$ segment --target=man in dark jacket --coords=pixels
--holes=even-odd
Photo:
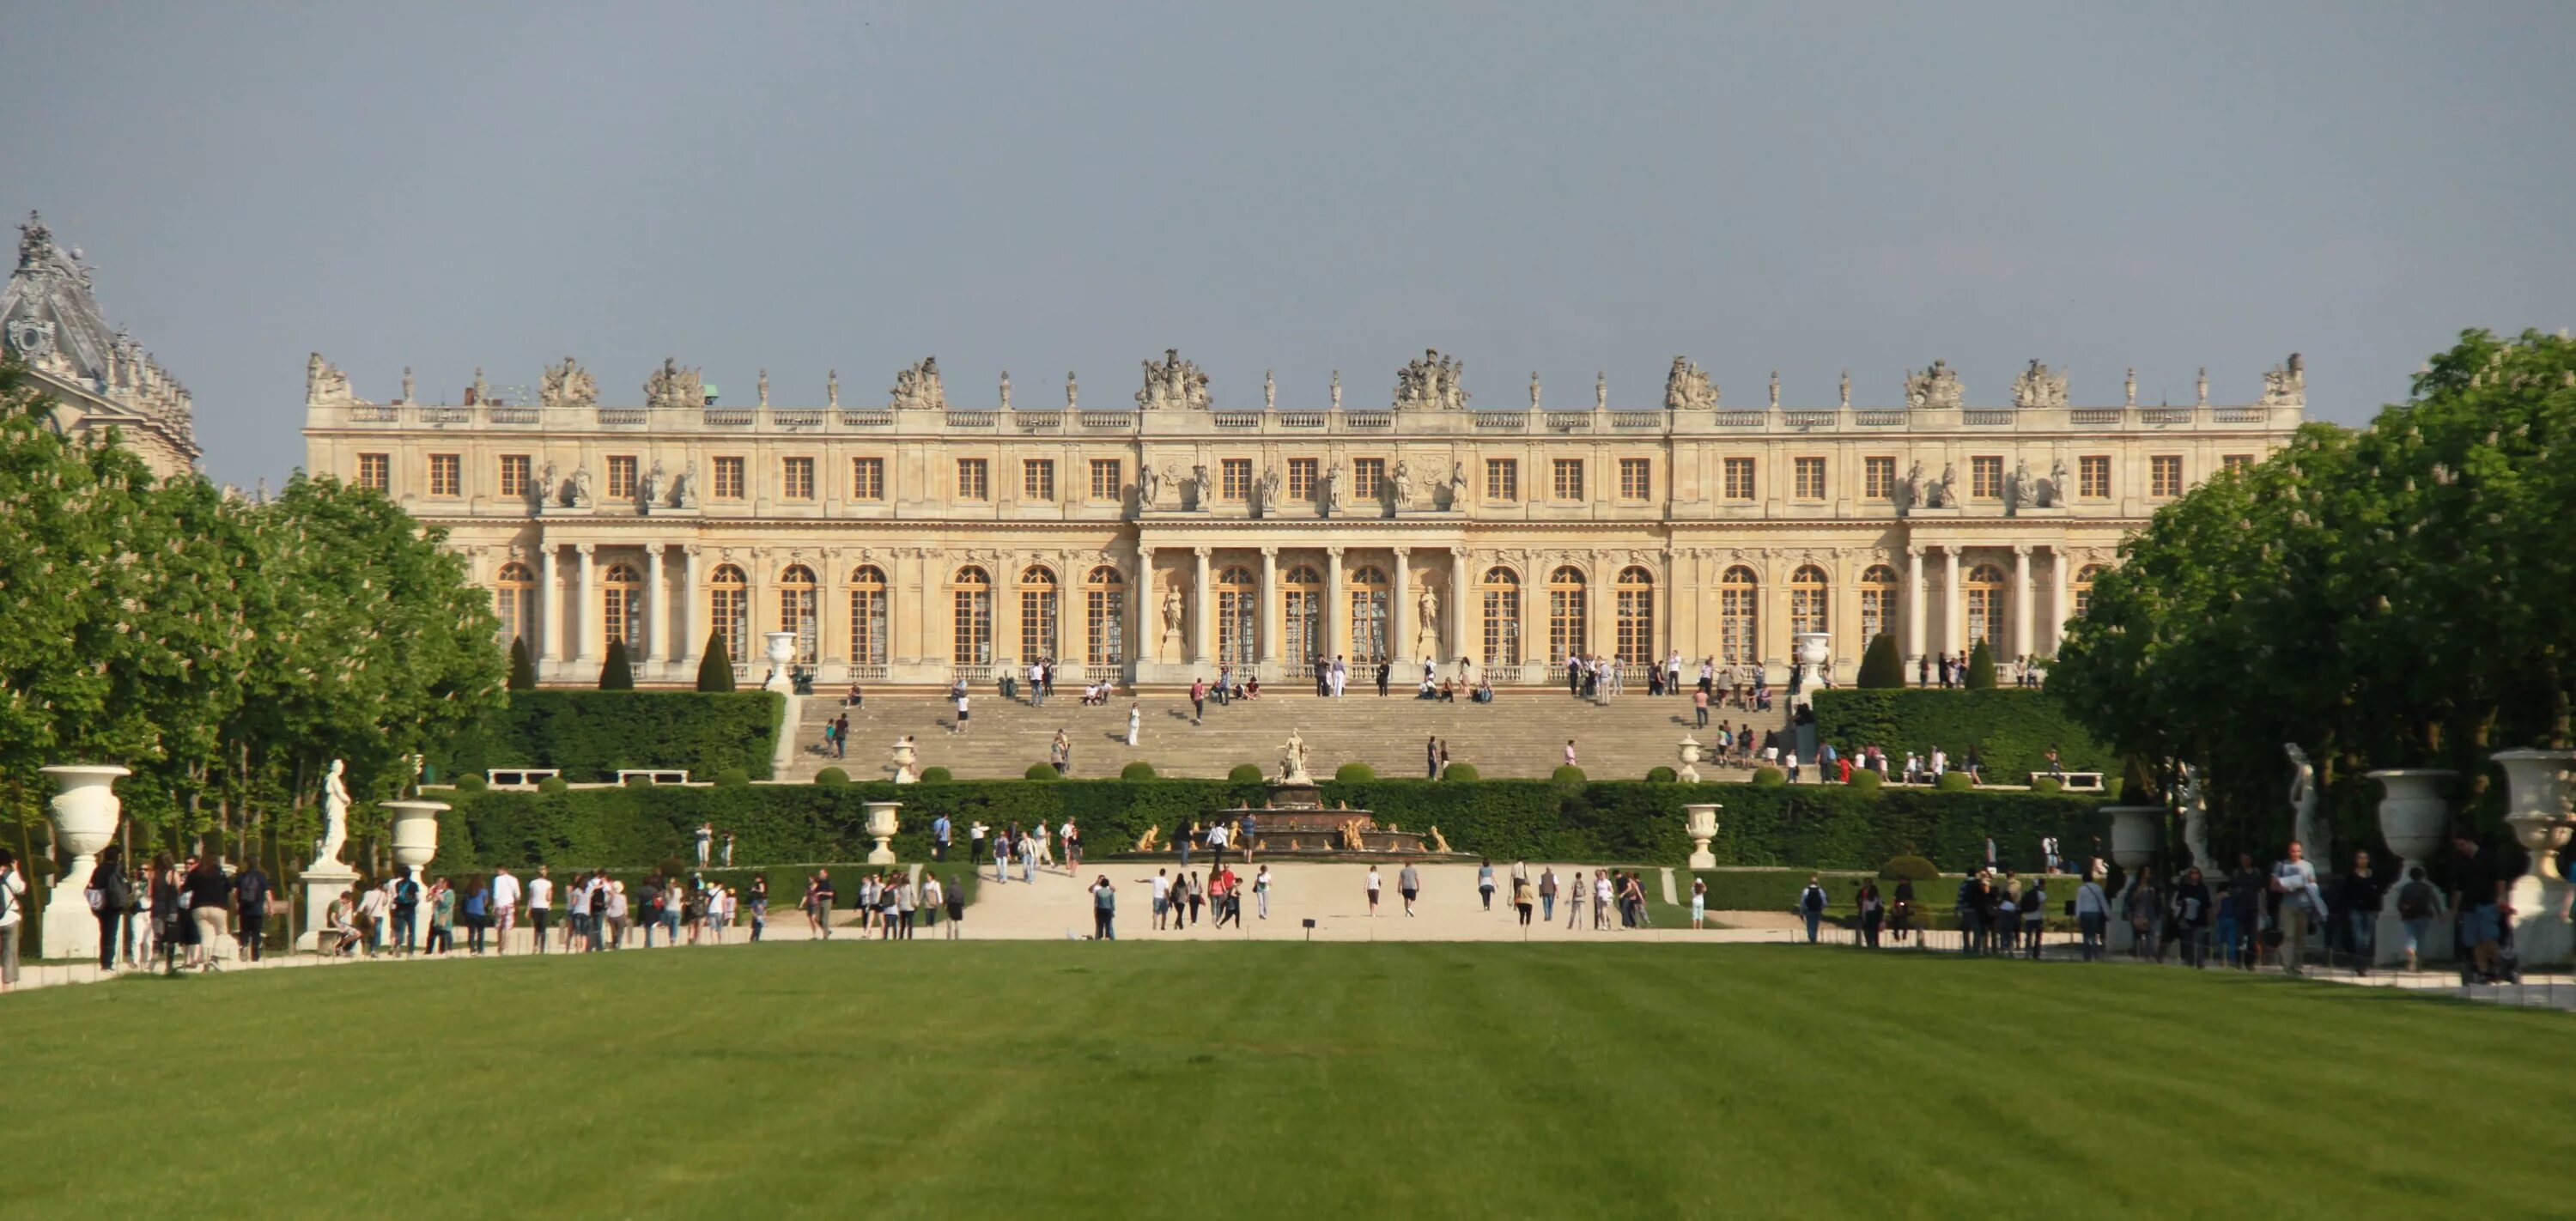
[[[247,961],[259,961],[263,955],[264,925],[272,892],[270,882],[254,860],[247,864],[234,880],[238,919],[237,932],[242,958]]]
[[[2354,959],[2356,974],[2366,974],[2375,956],[2375,932],[2384,889],[2383,881],[2372,871],[2369,853],[2355,852],[2354,866],[2339,879],[2335,898],[2329,904],[2330,910],[2338,914],[2346,925],[2345,939]]]

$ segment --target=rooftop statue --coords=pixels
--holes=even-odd
[[[1167,349],[1164,361],[1143,360],[1144,384],[1135,397],[1140,410],[1188,409],[1208,410],[1212,405],[1208,375],[1193,362],[1178,358],[1177,349]]]
[[[2068,402],[2068,378],[2066,374],[2052,371],[2044,364],[2033,358],[2024,372],[2016,377],[2012,384],[2014,406],[2025,408],[2042,408],[2065,407]]]
[[[316,351],[308,359],[307,386],[308,404],[317,405],[350,406],[360,403],[353,394],[348,376],[343,371],[328,362]]]
[[[670,409],[703,407],[705,400],[702,378],[699,369],[679,367],[674,358],[666,357],[664,364],[644,385],[645,401],[648,408]]]
[[[2304,406],[2304,363],[2301,354],[2292,352],[2284,364],[2263,373],[2264,387],[2259,406]]]
[[[541,375],[539,393],[540,405],[552,408],[580,408],[594,406],[598,399],[597,385],[592,375],[579,367],[573,357],[567,355],[559,365],[549,365]],[[649,382],[647,386],[648,401],[653,389]]]
[[[945,410],[948,406],[940,373],[934,355],[900,371],[891,393],[893,407],[900,410]]]
[[[1462,389],[1463,363],[1440,353],[1435,349],[1426,349],[1424,356],[1408,363],[1398,374],[1393,406],[1399,409],[1463,410],[1470,396]]]
[[[1908,406],[1914,408],[1956,408],[1962,405],[1963,390],[1957,374],[1943,359],[1936,359],[1931,366],[1919,373],[1909,370],[1904,378],[1905,396]]]
[[[1719,405],[1719,390],[1704,371],[1681,356],[1676,356],[1668,373],[1664,405],[1667,410],[1713,410]]]

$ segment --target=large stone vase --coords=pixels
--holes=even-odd
[[[425,909],[428,884],[425,872],[437,852],[437,815],[451,808],[446,802],[412,799],[381,802],[390,815],[390,852],[395,864],[408,868],[421,886]],[[419,933],[429,920],[429,913],[423,909],[415,923],[415,947]]]
[[[897,784],[911,784],[919,781],[918,754],[916,744],[907,736],[896,741],[890,749],[891,761],[894,769],[893,782]]]
[[[1813,693],[1822,683],[1823,668],[1828,658],[1830,637],[1824,633],[1798,633],[1793,635],[1793,654],[1798,670],[1795,682],[1797,689],[1795,702],[1801,704],[1812,702]]]
[[[766,644],[765,656],[770,663],[770,670],[763,686],[764,690],[790,695],[794,694],[791,665],[796,649],[796,633],[788,631],[765,632]]]
[[[2110,857],[2123,870],[2122,891],[2110,897],[2110,909],[2106,922],[2106,949],[2126,953],[2134,947],[2137,935],[2121,915],[2122,904],[2140,869],[2152,863],[2166,809],[2161,806],[2110,806],[2103,809],[2113,820],[2110,839]]]
[[[2506,822],[2531,858],[2528,871],[2514,882],[2508,896],[2513,909],[2515,949],[2523,966],[2552,966],[2568,961],[2571,948],[2570,926],[2565,913],[2568,886],[2555,859],[2576,828],[2570,814],[2570,772],[2576,765],[2576,752],[2521,749],[2498,752],[2491,757],[2506,772],[2508,787]]]
[[[2374,965],[2388,965],[2405,961],[2404,930],[2396,899],[2397,890],[2406,884],[2409,867],[2422,867],[2441,847],[2451,811],[2443,793],[2458,773],[2439,769],[2386,769],[2367,772],[2368,778],[2380,781],[2386,791],[2379,804],[2378,819],[2384,841],[2399,859],[2383,875],[2385,890],[2375,933]],[[2419,958],[2448,957],[2452,938],[2449,922],[2437,919],[2428,924]],[[2427,866],[2427,881],[2433,877]]]
[[[120,819],[121,801],[111,788],[115,780],[130,774],[127,768],[115,765],[56,765],[39,769],[55,779],[61,791],[49,801],[48,817],[53,827],[60,871],[45,909],[40,952],[43,957],[96,960],[99,949],[99,927],[85,895],[100,852],[112,841]]]
[[[875,840],[875,846],[865,860],[870,865],[887,865],[896,863],[896,855],[889,844],[898,826],[897,812],[902,804],[895,802],[864,802],[866,833]]]
[[[1714,803],[1685,804],[1686,820],[1686,831],[1695,846],[1688,859],[1688,867],[1695,870],[1715,869],[1716,861],[1708,846],[1718,830],[1717,811],[1723,807]]]
[[[1693,736],[1687,734],[1678,747],[1681,766],[1676,775],[1676,779],[1683,783],[1697,784],[1702,780],[1696,766],[1703,758],[1703,745]]]

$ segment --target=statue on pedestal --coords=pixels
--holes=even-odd
[[[1156,508],[1161,497],[1163,476],[1149,465],[1140,464],[1137,488],[1140,509]]]
[[[1283,747],[1278,784],[1312,784],[1307,770],[1309,754],[1300,733],[1294,728]]]
[[[2314,767],[2304,749],[2295,743],[2286,743],[2283,748],[2293,768],[2288,794],[2294,817],[2294,838],[2305,847],[2307,858],[2318,863],[2330,860],[2331,849],[2325,829],[2315,816],[2317,800],[2314,779]]]
[[[351,802],[343,777],[345,764],[343,760],[334,758],[323,781],[323,834],[316,844],[316,851],[310,868],[320,870],[347,871],[347,866],[340,858],[346,838],[348,812]]]
[[[572,488],[570,502],[571,507],[578,508],[592,507],[594,503],[591,478],[586,467],[576,468],[572,478]]]
[[[1177,588],[1166,590],[1161,609],[1164,628],[1165,647],[1167,651],[1176,651],[1181,639],[1184,614],[1183,600]]]
[[[662,463],[657,459],[643,478],[640,485],[640,495],[642,504],[648,508],[659,505],[667,484],[667,478]]]
[[[1415,486],[1408,462],[1399,459],[1393,477],[1393,490],[1394,504],[1399,512],[1414,500]]]
[[[2207,872],[2214,872],[2219,867],[2209,851],[2207,831],[2207,800],[2199,771],[2193,764],[2181,764],[2179,803],[2184,820],[2183,837],[2191,856],[2191,864]]]
[[[1436,659],[1442,656],[1440,648],[1441,637],[1438,625],[1439,600],[1433,589],[1426,584],[1421,593],[1417,605],[1417,637],[1414,643],[1415,656],[1426,659]]]

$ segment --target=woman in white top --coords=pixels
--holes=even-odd
[[[1260,919],[1267,919],[1267,902],[1271,884],[1271,875],[1266,863],[1259,868],[1255,878],[1253,887]]]
[[[955,720],[952,730],[952,734],[961,734],[967,730],[970,716],[969,697],[961,684],[955,696]]]
[[[1377,914],[1382,888],[1382,881],[1375,865],[1370,865],[1366,877],[1366,893],[1369,917],[1374,918]]]
[[[1596,931],[1608,928],[1608,921],[1613,895],[1613,884],[1606,870],[1596,870],[1594,882],[1594,927]]]

